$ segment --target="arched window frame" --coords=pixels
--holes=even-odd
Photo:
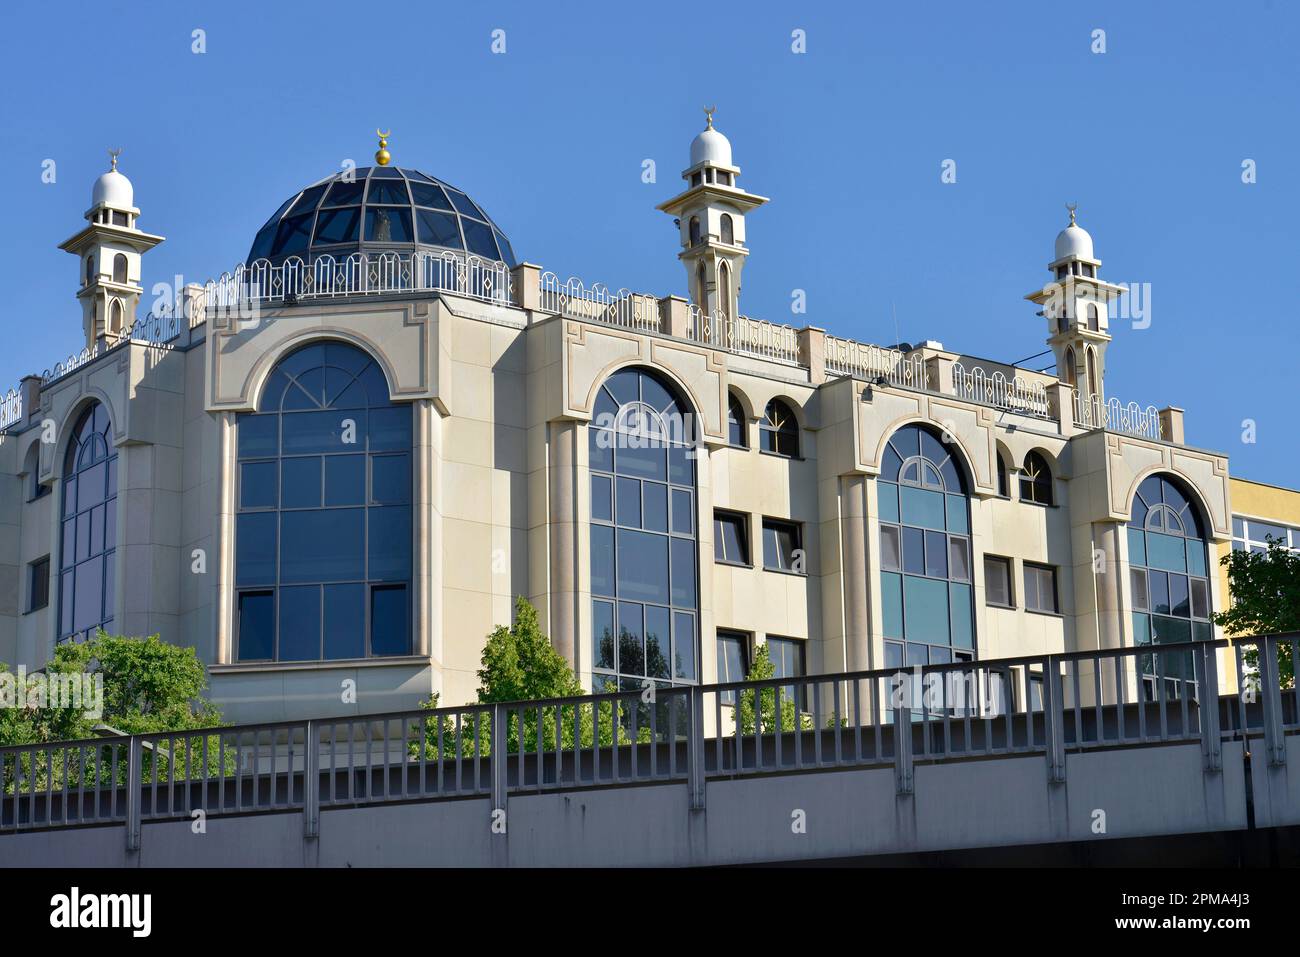
[[[80,413],[64,455],[60,524],[58,641],[84,641],[101,628],[112,630],[115,618],[117,495],[117,452],[113,442],[112,427],[107,408],[97,401]]]
[[[126,284],[128,281],[128,261],[126,256],[121,253],[116,253],[113,260],[112,271],[113,283]]]
[[[663,686],[698,683],[700,672],[699,640],[698,493],[694,447],[689,424],[689,407],[674,386],[655,372],[635,365],[611,374],[598,391],[592,423],[588,426],[590,501],[593,690],[640,688],[647,679]]]
[[[723,213],[720,218],[720,240],[723,244],[734,245],[734,224],[732,215]]]
[[[774,398],[765,406],[764,417],[759,423],[760,433],[760,450],[764,453],[789,458],[799,458],[801,437],[798,422],[791,407],[780,398]]]
[[[1051,467],[1044,455],[1034,450],[1026,455],[1024,464],[1019,475],[1019,499],[1023,502],[1044,506],[1054,506],[1054,480]]]
[[[743,405],[734,392],[729,391],[727,408],[728,420],[728,441],[731,447],[748,449],[748,421],[744,411]]]
[[[413,434],[411,405],[392,401],[386,377],[374,357],[352,345],[325,339],[308,343],[281,357],[266,379],[256,412],[240,414],[237,421],[235,632],[235,661],[314,661],[398,657],[413,653]]]
[[[689,241],[691,246],[695,246],[700,244],[702,240],[701,222],[698,216],[691,216],[688,222]]]
[[[935,430],[918,423],[898,428],[887,443],[876,485],[880,535],[880,568],[886,668],[901,668],[974,660],[977,653],[974,611],[969,491],[964,466],[960,464],[953,445],[945,445]]]
[[[997,494],[1001,497],[1006,498],[1010,498],[1010,486],[1009,477],[1010,471],[1005,451],[998,447],[996,456],[997,484]]]
[[[1213,640],[1212,618],[1213,610],[1208,541],[1199,509],[1185,483],[1162,472],[1147,476],[1135,493],[1128,527],[1129,591],[1135,644],[1144,645]],[[1195,662],[1191,653],[1166,653],[1141,656],[1139,663],[1144,693],[1150,701],[1160,694],[1159,679],[1164,678],[1166,696],[1197,693]]]

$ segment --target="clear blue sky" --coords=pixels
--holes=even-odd
[[[674,193],[705,103],[715,103],[747,188],[773,200],[750,217],[743,311],[880,343],[937,338],[953,349],[1011,362],[1043,350],[1046,331],[1022,295],[1042,283],[1067,200],[1076,201],[1111,281],[1151,284],[1151,328],[1116,323],[1108,358],[1107,394],[1186,409],[1188,443],[1229,453],[1235,475],[1300,487],[1296,409],[1298,210],[1300,206],[1300,13],[1286,2],[1022,4],[559,3],[409,4],[168,3],[25,4],[7,7],[0,43],[0,178],[5,216],[0,265],[9,334],[0,361],[0,384],[49,366],[78,346],[77,262],[55,246],[77,230],[110,145],[124,148],[120,167],[134,181],[142,228],[168,238],[145,258],[145,282],[213,277],[245,257],[255,231],[287,196],[351,159],[369,164],[377,125],[392,129],[393,159],[464,187],[503,227],[519,256],[558,273],[659,294],[685,291],[672,221],[653,207]],[[790,316],[791,289],[807,290],[808,315]],[[942,160],[957,160],[957,184],[940,183]],[[57,160],[57,184],[41,184],[41,162]],[[1242,160],[1257,161],[1258,183],[1241,183]],[[807,53],[791,53],[791,30],[806,30]],[[657,161],[658,183],[641,182],[643,159]],[[191,31],[206,30],[207,53],[191,53]],[[506,54],[490,51],[493,29],[506,30]],[[1090,52],[1095,28],[1106,30],[1106,53]],[[1242,442],[1242,420],[1256,420],[1257,442]]]

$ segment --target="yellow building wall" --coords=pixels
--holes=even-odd
[[[1300,526],[1300,491],[1232,477],[1229,484],[1230,503],[1233,516],[1293,526]],[[1233,694],[1236,690],[1235,656],[1232,649],[1228,647],[1221,658],[1222,687]],[[1229,596],[1229,584],[1227,570],[1220,562],[1232,549],[1231,541],[1223,541],[1213,546],[1216,556],[1221,595]]]

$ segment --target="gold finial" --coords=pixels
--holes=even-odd
[[[384,166],[388,165],[391,159],[391,155],[387,149],[387,139],[391,134],[391,130],[386,132],[382,131],[377,128],[376,133],[379,137],[379,149],[375,154],[376,161],[380,166]]]
[[[703,108],[706,115],[706,129],[710,130],[713,129],[713,115],[716,111],[716,106],[707,106]]]
[[[117,167],[117,161],[122,151],[121,147],[114,149],[109,149],[108,152],[111,162],[111,171],[115,171]]]
[[[1078,204],[1077,203],[1067,203],[1066,207],[1069,213],[1070,220],[1069,225],[1072,226],[1076,225],[1076,212]]]

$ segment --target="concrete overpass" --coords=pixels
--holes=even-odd
[[[1296,635],[1236,645],[1240,696],[1218,697],[1218,644],[1170,645],[936,666],[903,673],[882,671],[356,716],[0,749],[0,861],[11,866],[696,866],[841,860],[926,862],[926,856],[995,848],[1027,860],[1085,846],[1136,847],[1174,839],[1213,851],[1232,835],[1300,826],[1300,721],[1295,687],[1282,687],[1275,663],[1279,644],[1295,649]],[[1260,648],[1258,668],[1246,666],[1243,651]]]

